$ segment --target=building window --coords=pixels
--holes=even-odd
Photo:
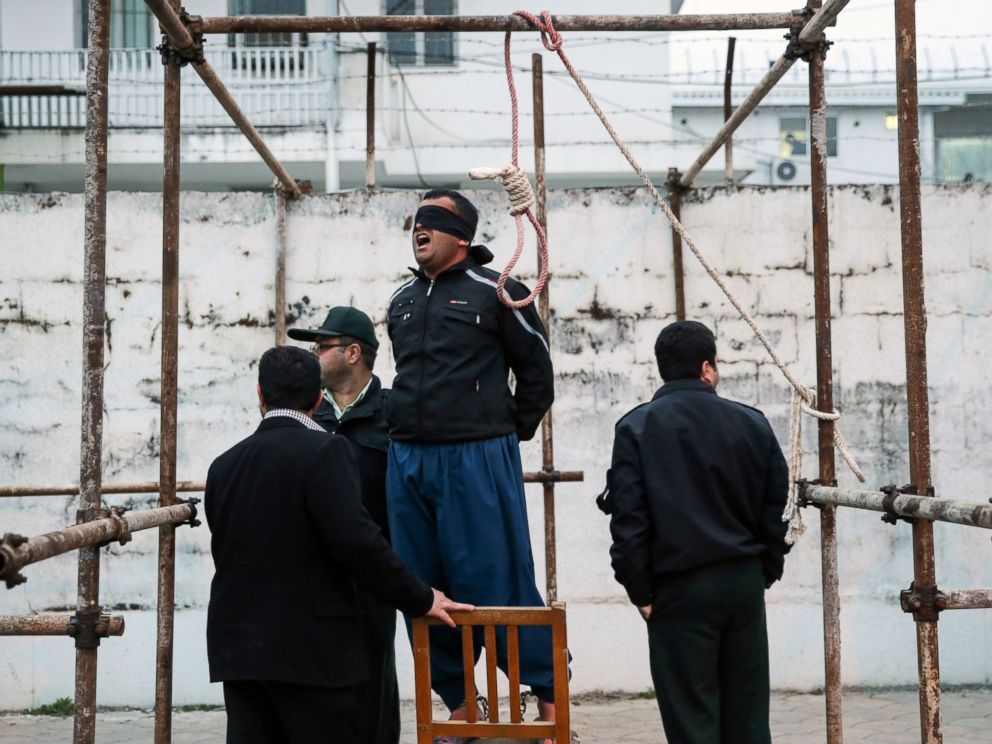
[[[779,150],[779,155],[784,158],[805,157],[807,153],[807,123],[806,118],[799,118],[789,117],[780,119]]]
[[[804,117],[782,117],[780,121],[779,146],[779,156],[783,158],[805,158],[808,154],[809,133],[808,120]],[[826,123],[827,153],[828,157],[836,157],[838,150],[838,138],[837,133],[838,123],[836,117],[827,117]]]
[[[110,48],[138,48],[151,49],[157,42],[156,29],[153,16],[143,0],[111,0]],[[81,32],[81,47],[88,48],[88,2],[80,2]]]
[[[388,60],[394,65],[413,66],[453,66],[455,61],[454,44],[454,34],[450,32],[409,32],[404,31],[387,33]],[[387,15],[454,15],[454,0],[385,0],[385,10]]]
[[[306,15],[305,0],[228,0],[229,15]],[[230,34],[228,41],[230,47],[281,47],[306,46],[308,42],[307,33],[277,32],[266,32],[264,33],[244,33]]]

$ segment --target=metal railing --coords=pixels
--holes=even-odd
[[[204,57],[225,80],[245,112],[257,126],[301,127],[325,124],[329,102],[328,87],[331,80],[328,51],[322,47],[216,47],[204,49]],[[0,129],[84,128],[86,49],[65,50],[0,50]],[[161,128],[163,124],[163,97],[164,69],[159,52],[145,49],[113,49],[109,57],[109,127],[114,128]],[[195,84],[184,87],[182,97],[183,125],[202,128],[232,127],[230,118],[206,87]],[[3,94],[3,87],[60,87],[59,92]]]

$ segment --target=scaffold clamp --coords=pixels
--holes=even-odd
[[[28,538],[14,533],[5,533],[0,540],[0,573],[3,577],[7,588],[10,589],[27,581],[26,577],[15,568],[14,558],[14,550],[20,546],[28,542]],[[5,568],[14,568],[9,574]]]
[[[939,613],[947,607],[947,598],[938,588],[936,584],[929,584],[917,585],[915,581],[910,584],[909,589],[900,591],[900,606],[905,613],[912,613],[916,622],[935,622],[939,620]]]
[[[197,64],[205,62],[203,51],[203,34],[190,28],[190,34],[193,39],[193,45],[187,48],[179,48],[173,45],[167,35],[163,34],[161,44],[155,48],[162,55],[162,65],[167,65],[171,62],[183,67],[191,63]],[[189,29],[192,17],[181,7],[179,17]]]

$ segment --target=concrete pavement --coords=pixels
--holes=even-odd
[[[576,698],[572,708],[573,726],[581,736],[583,744],[657,744],[665,742],[655,700],[624,695],[587,695]],[[844,697],[844,724],[845,742],[871,742],[875,744],[909,744],[920,741],[917,692],[909,690],[883,691],[848,691]],[[820,694],[773,693],[771,704],[771,727],[775,744],[817,744],[825,741],[823,699]],[[945,742],[992,743],[992,689],[946,691],[942,697]],[[7,744],[50,744],[72,741],[72,718],[2,713],[0,717],[0,742]],[[103,744],[119,744],[152,741],[153,717],[148,711],[110,711],[98,714],[97,741]],[[222,710],[177,712],[173,719],[173,744],[224,744],[225,715]],[[415,744],[414,713],[412,704],[405,703],[402,711],[404,726],[401,744]]]

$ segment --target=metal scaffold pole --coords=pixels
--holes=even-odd
[[[110,0],[90,0],[88,8],[88,33],[85,153],[86,157],[84,205],[85,219],[83,311],[83,349],[79,521],[86,522],[97,518],[101,504],[104,382],[106,257],[108,92],[110,25]],[[75,700],[73,735],[75,744],[91,744],[95,741],[98,638],[95,633],[83,632],[76,637]],[[99,600],[100,552],[98,547],[85,547],[78,552],[77,619],[84,628],[94,625],[101,612]]]
[[[826,103],[824,66],[826,46],[822,35],[817,46],[810,52],[808,78],[811,131],[811,162],[812,238],[814,273],[815,339],[817,364],[817,408],[826,411],[834,411],[833,384],[828,209]],[[824,505],[820,512],[822,597],[825,686],[825,703],[827,744],[841,744],[843,739],[840,607],[836,505]],[[818,476],[821,483],[835,486],[834,422],[821,418],[818,422]],[[819,10],[820,0],[811,0],[810,8]]]

